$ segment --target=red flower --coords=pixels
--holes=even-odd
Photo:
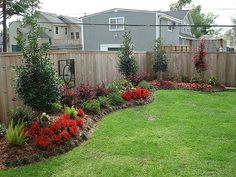
[[[83,121],[79,116],[76,120],[78,127],[79,125],[82,129],[84,126],[84,122]]]
[[[61,132],[60,135],[60,139],[64,140],[68,140],[70,137],[70,135],[67,130],[65,130]]]
[[[77,115],[80,117],[84,117],[85,115],[84,111],[82,110],[84,109],[79,108],[77,111]]]

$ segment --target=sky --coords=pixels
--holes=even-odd
[[[83,1],[77,0],[65,0],[67,1],[59,0],[41,0],[41,10],[43,11],[55,13],[59,15],[64,15],[78,17],[84,16],[85,12],[88,15],[94,13],[114,8],[140,9],[141,10],[153,10],[155,11],[160,10],[164,11],[169,9],[169,5],[178,0],[145,0],[143,1],[135,0],[81,0]],[[236,0],[192,0],[192,5],[201,5],[203,10],[202,12],[206,13],[211,12],[218,16],[216,20],[216,24],[221,25],[232,25],[232,17],[236,18]]]

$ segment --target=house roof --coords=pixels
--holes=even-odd
[[[185,17],[189,12],[189,10],[181,10],[177,11],[164,11],[162,12],[168,15],[176,18],[180,20],[183,20]]]
[[[60,15],[59,18],[63,21],[68,24],[75,23],[75,24],[82,23],[82,20],[81,19],[77,17],[73,17]]]
[[[115,12],[121,11],[136,12],[151,13],[155,13],[159,11],[144,10],[132,9],[117,8],[112,8],[114,9],[111,9],[95,13],[81,17],[81,19],[87,18],[101,14],[114,11],[114,12],[117,11]]]
[[[53,23],[57,24],[61,24],[66,23],[64,22],[59,18],[57,14],[50,13],[46,12],[40,12],[41,15],[50,22]]]

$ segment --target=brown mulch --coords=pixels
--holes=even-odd
[[[9,144],[4,137],[0,137],[0,169],[3,169],[8,168],[3,164],[7,161],[13,161],[21,159],[27,156],[31,156],[33,154],[37,153],[37,148],[36,150],[32,144],[25,144],[22,146],[14,146]]]

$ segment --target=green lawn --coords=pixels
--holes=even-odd
[[[91,177],[99,176],[104,177],[111,177],[115,176],[128,177],[153,177],[194,176],[231,177],[236,176],[236,91],[229,91],[218,93],[207,93],[194,91],[174,90],[164,90],[155,92],[155,101],[148,105],[122,110],[111,114],[102,120],[89,140],[79,147],[63,155],[51,158],[45,161],[30,165],[9,170],[0,171],[0,176],[14,176],[33,177],[59,176],[63,177],[68,176]]]

